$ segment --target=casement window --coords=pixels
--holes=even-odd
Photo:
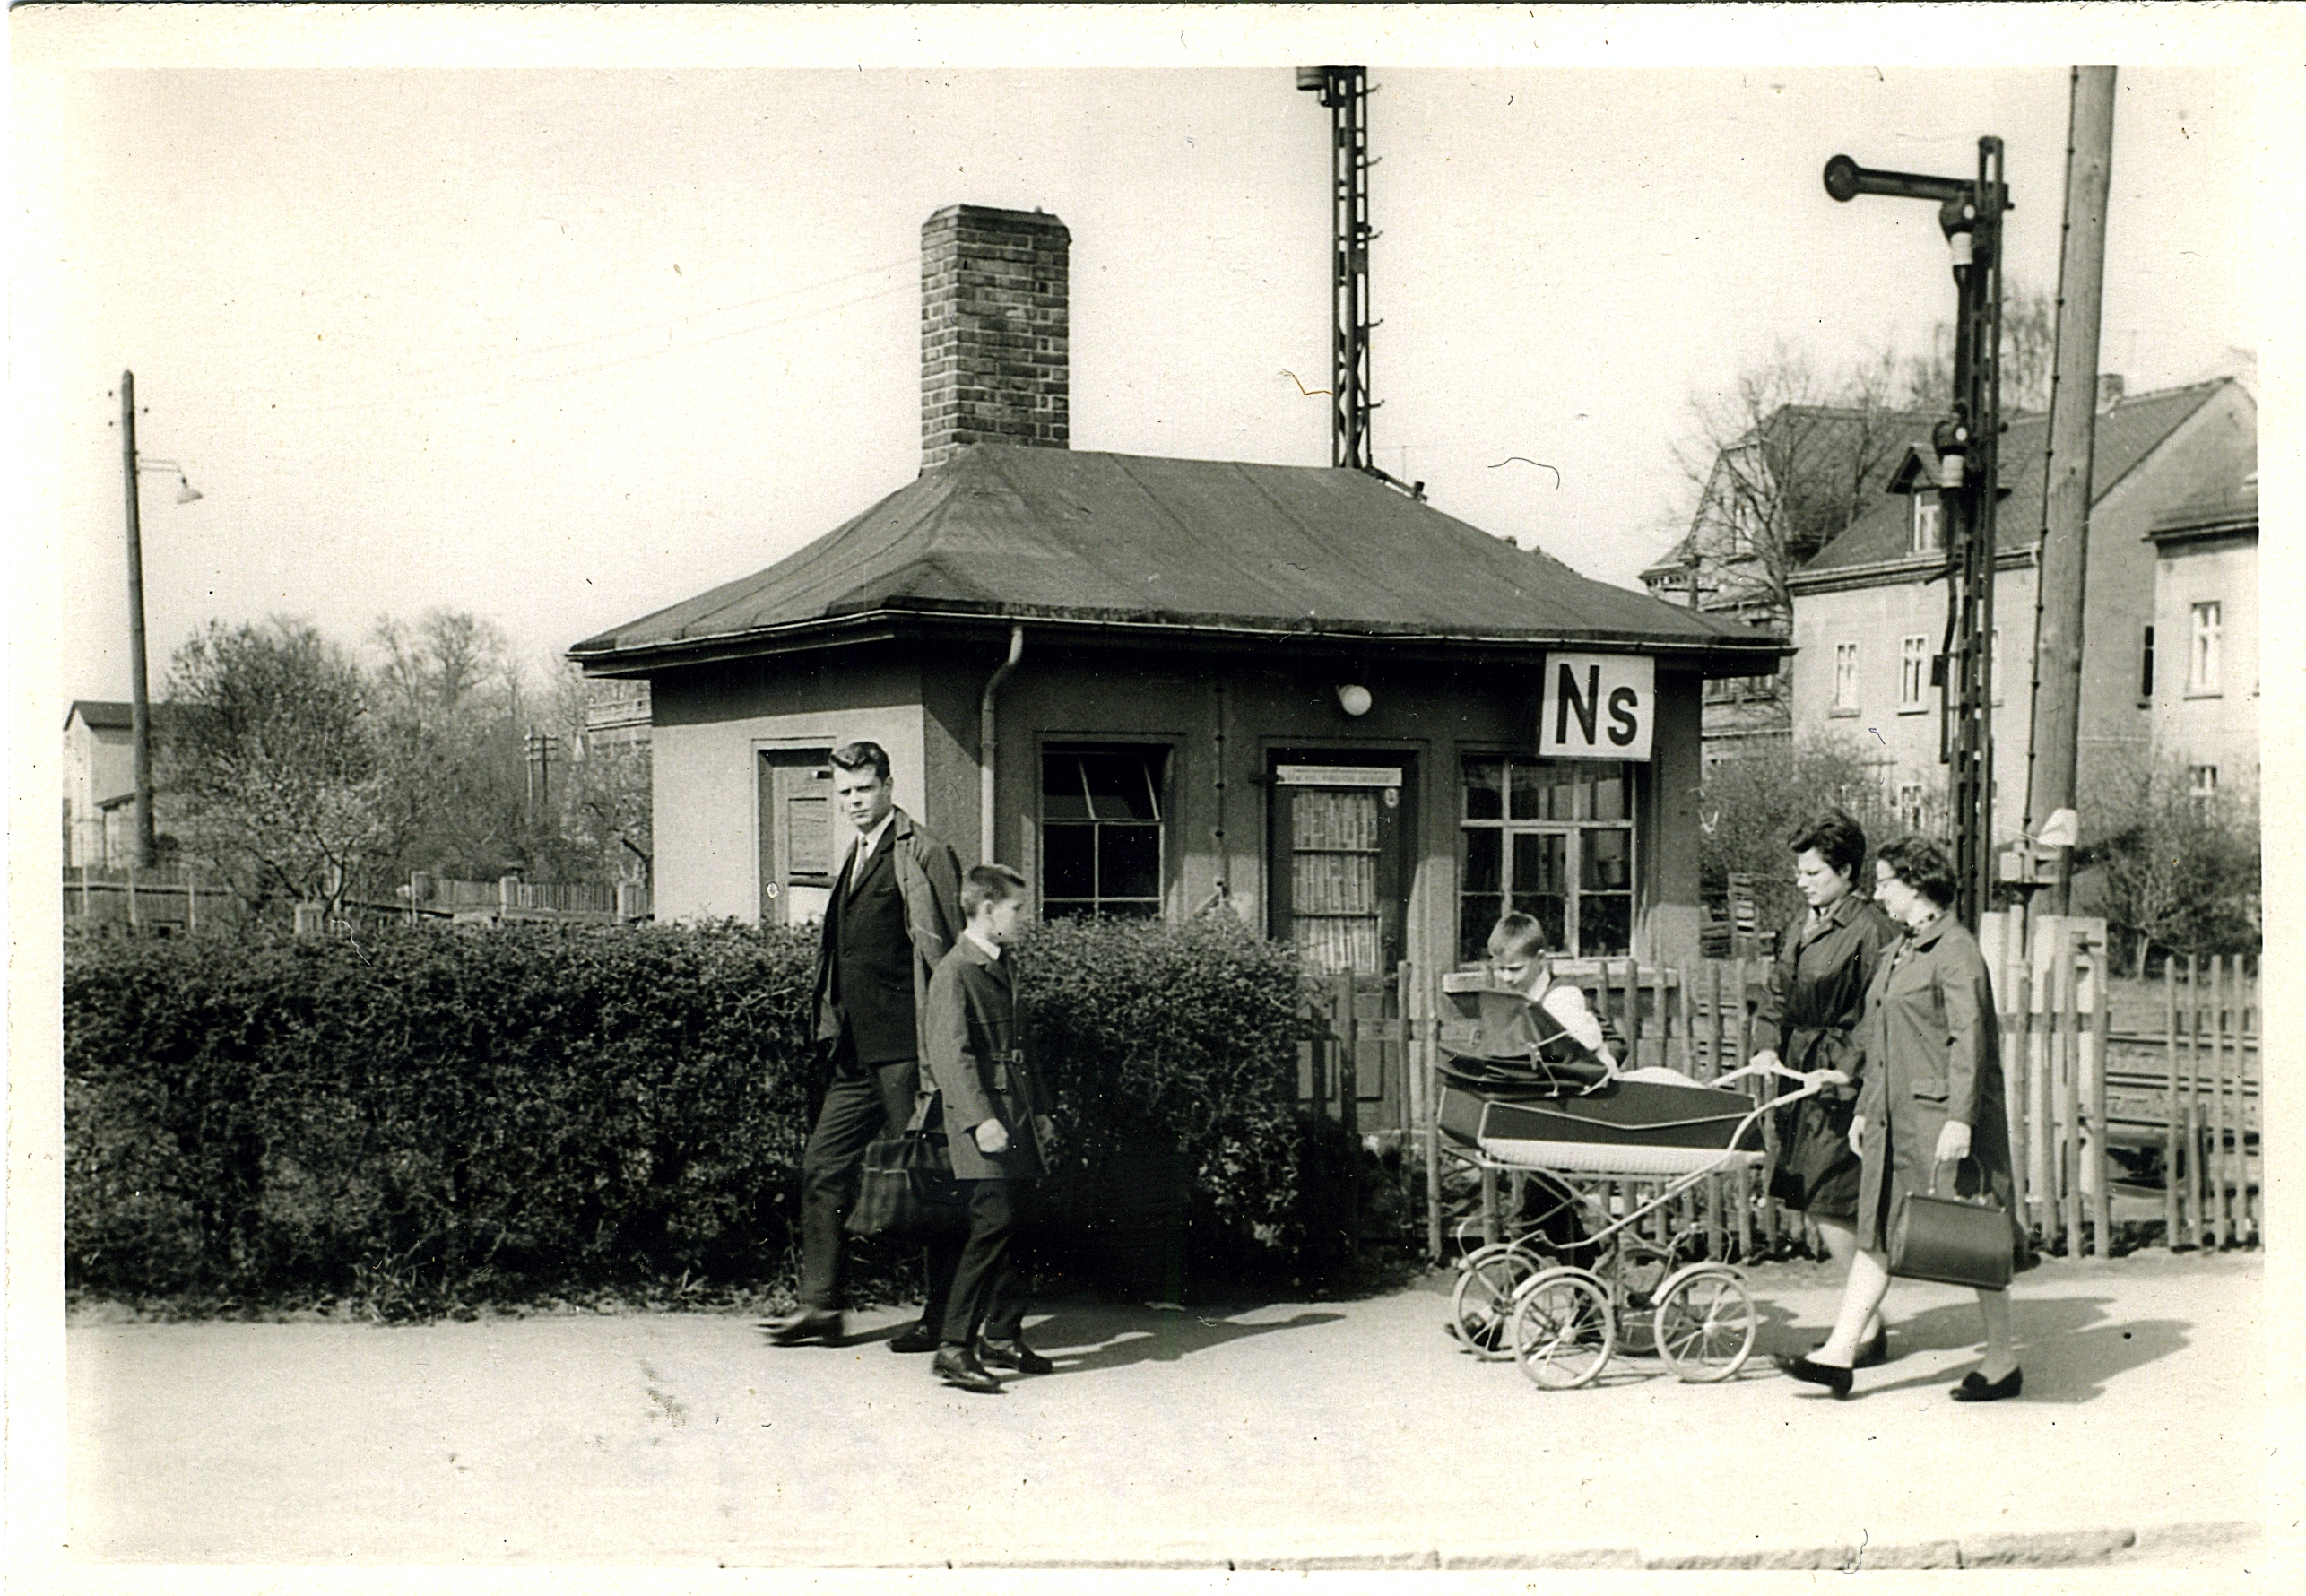
[[[1165,794],[1168,749],[1157,745],[1049,747],[1043,750],[1041,911],[1048,918],[1095,915],[1157,918],[1161,909],[1165,860]]]
[[[1945,546],[1943,506],[1935,491],[1917,491],[1912,495],[1912,514],[1910,519],[1910,552],[1917,554],[1942,552]]]
[[[1920,782],[1906,782],[1898,785],[1895,807],[1899,826],[1909,833],[1925,830],[1926,811],[1925,789]]]
[[[2190,694],[2209,695],[2221,691],[2223,620],[2221,601],[2206,601],[2191,604],[2191,631],[2187,691]]]
[[[1835,644],[1834,658],[1834,690],[1832,707],[1834,713],[1853,715],[1860,711],[1859,672],[1859,644],[1853,641]]]
[[[1901,640],[1898,708],[1902,711],[1916,711],[1924,707],[1925,690],[1929,681],[1929,645],[1927,636],[1909,636]]]
[[[2215,765],[2194,765],[2189,767],[2189,795],[2198,806],[2207,807],[2216,799],[2218,770]]]
[[[1458,948],[1460,962],[1478,963],[1486,955],[1487,938],[1499,915],[1509,908],[1530,914],[1543,924],[1550,948],[1576,957],[1622,955],[1631,951],[1636,855],[1633,764],[1488,757],[1466,759],[1462,769],[1461,860]]]

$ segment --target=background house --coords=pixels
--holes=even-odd
[[[65,866],[121,867],[134,861],[135,847],[134,811],[134,785],[131,704],[126,701],[73,700],[64,725],[63,840]],[[155,704],[151,709],[156,734],[169,707]]]
[[[1940,691],[1933,683],[1933,661],[1945,645],[1945,519],[1927,445],[1906,455],[1877,503],[1793,575],[1793,727],[1801,739],[1840,733],[1874,754],[1905,825],[1933,829],[1943,822],[1945,768],[1938,761]],[[2234,461],[2255,455],[2256,403],[2240,382],[2226,379],[2114,400],[2097,416],[2089,525],[2079,738],[2079,807],[2085,841],[2111,781],[2150,754],[2156,729],[2147,660],[2156,621],[2157,558],[2148,533],[2173,512],[2235,478]],[[1994,846],[2018,839],[2025,810],[2037,567],[2046,475],[2047,417],[2016,417],[2003,438],[1995,594]]]
[[[838,862],[826,751],[864,737],[891,750],[899,801],[974,861],[998,856],[1029,874],[1043,914],[1186,915],[1218,905],[1303,948],[1313,967],[1383,982],[1405,958],[1431,972],[1471,961],[1502,906],[1537,912],[1570,953],[1685,961],[1698,952],[1697,794],[1699,687],[1708,675],[1766,672],[1783,646],[1741,625],[1586,579],[1355,471],[1075,452],[1065,447],[1065,230],[1046,215],[953,206],[923,229],[923,471],[915,481],[774,567],[575,646],[587,673],[650,681],[658,914],[797,921],[819,914]],[[1600,758],[1539,758],[1540,707],[1550,664],[1579,656],[1552,729]],[[1624,691],[1614,722],[1591,691],[1605,676]],[[1399,1089],[1365,1079],[1365,1097]]]
[[[2152,702],[2153,742],[2160,757],[2184,767],[2189,793],[2205,799],[2228,794],[2254,802],[2258,793],[2258,487],[2255,447],[2243,448],[2238,446],[2204,492],[2154,521],[2147,534],[2154,553],[2154,602],[2138,690]]]
[[[1792,629],[1791,577],[1800,566],[1872,507],[1891,469],[1909,447],[1927,445],[1934,415],[1881,407],[1783,403],[1715,454],[1688,532],[1661,559],[1641,574],[1646,588],[1660,599],[1790,639]],[[1708,680],[1703,692],[1703,734],[1709,763],[1791,740],[1791,655],[1769,675]]]

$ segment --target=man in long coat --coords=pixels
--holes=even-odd
[[[843,1221],[854,1200],[862,1155],[875,1138],[905,1127],[912,1115],[919,1085],[920,1025],[929,979],[958,931],[959,865],[952,848],[894,805],[889,756],[877,743],[858,741],[832,751],[835,801],[856,834],[827,904],[814,986],[822,1099],[802,1161],[801,1308],[768,1328],[777,1346],[842,1339]],[[928,1272],[931,1297],[922,1322],[891,1340],[893,1350],[933,1352],[950,1271],[933,1259]]]

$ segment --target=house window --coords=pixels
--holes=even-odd
[[[2141,700],[2150,700],[2154,693],[2154,628],[2151,623],[2143,627],[2143,635],[2138,696]]]
[[[1912,494],[1911,552],[1918,554],[1942,551],[1944,548],[1943,507],[1937,492],[1918,492]]]
[[[1895,808],[1899,825],[1905,832],[1915,833],[1924,830],[1925,814],[1924,786],[1920,782],[1907,782],[1898,785]]]
[[[1550,947],[1576,957],[1621,955],[1630,952],[1635,862],[1633,764],[1477,757],[1463,765],[1459,958],[1466,964],[1482,960],[1491,926],[1508,907],[1532,915],[1542,924]]]
[[[2192,694],[2215,694],[2220,691],[2222,638],[2222,604],[2218,600],[2192,603],[2188,691]]]
[[[1044,750],[1042,794],[1042,910],[1046,918],[1095,915],[1157,917],[1160,911],[1164,869],[1163,802],[1167,751],[1164,747],[1050,748]]]
[[[1835,645],[1833,710],[1836,714],[1857,714],[1860,707],[1858,673],[1859,645],[1854,641]]]
[[[2217,792],[2217,768],[2214,765],[2196,765],[2189,767],[2189,796],[2198,808],[2208,809],[2215,802]]]
[[[1909,636],[1901,640],[1899,707],[1902,711],[1919,710],[1924,707],[1924,690],[1928,681],[1929,657],[1929,638],[1925,636]]]

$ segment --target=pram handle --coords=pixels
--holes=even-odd
[[[1825,1069],[1808,1071],[1797,1071],[1780,1063],[1750,1063],[1716,1077],[1709,1084],[1719,1089],[1747,1076],[1777,1076],[1803,1083],[1798,1090],[1779,1094],[1768,1106],[1779,1107],[1816,1094],[1830,1085],[1847,1085],[1852,1079],[1845,1072],[1836,1069]]]

